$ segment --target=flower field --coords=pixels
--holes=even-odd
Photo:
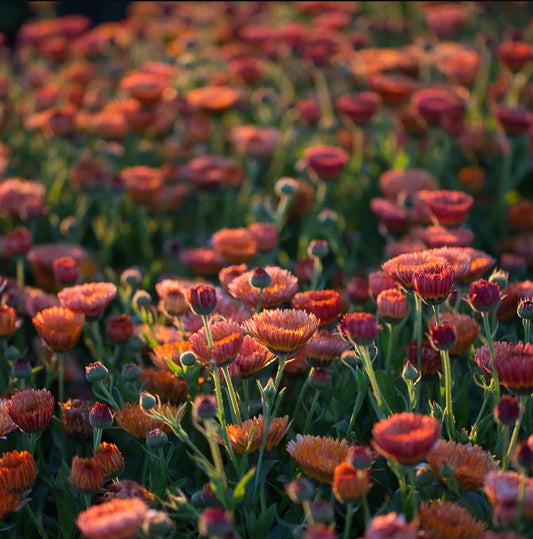
[[[7,537],[114,539],[158,538],[533,539],[533,167],[533,6],[526,2],[129,2],[125,19],[97,23],[82,14],[56,15],[54,2],[37,2],[13,39],[0,33],[0,535]]]

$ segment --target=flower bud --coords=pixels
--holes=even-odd
[[[404,366],[402,373],[402,379],[407,380],[413,382],[419,378],[420,374],[416,367],[415,367],[411,361],[407,360]]]
[[[108,377],[109,373],[108,369],[100,362],[95,362],[85,367],[86,373],[86,380],[93,384],[104,380]]]
[[[30,361],[26,358],[18,358],[13,362],[12,367],[12,376],[18,379],[24,379],[32,375],[32,366]]]
[[[220,507],[210,507],[205,509],[200,513],[198,521],[198,534],[210,537],[212,536],[219,537],[224,536],[232,531],[233,526],[232,521],[232,514]]]
[[[290,500],[294,503],[301,503],[306,500],[310,500],[314,493],[314,488],[313,483],[308,479],[304,477],[292,481],[286,485],[285,490]]]
[[[137,381],[140,377],[141,373],[140,369],[138,365],[134,363],[130,363],[123,365],[121,372],[122,379],[126,382],[133,382]]]
[[[30,231],[25,227],[16,227],[5,235],[5,252],[11,255],[21,256],[26,254],[30,249],[33,243],[33,237]]]
[[[105,332],[106,338],[115,344],[123,344],[129,341],[129,339],[133,336],[135,328],[131,317],[125,314],[117,316],[111,316],[106,320]]]
[[[156,428],[150,431],[149,431],[146,437],[146,444],[148,448],[153,449],[158,449],[163,447],[167,444],[168,440],[168,436],[162,429]]]
[[[145,535],[153,539],[161,539],[172,534],[176,527],[174,522],[166,512],[153,509],[148,509],[144,517],[144,520],[142,525],[142,529]]]
[[[195,353],[191,351],[186,351],[181,354],[180,358],[180,362],[185,366],[189,367],[193,366],[197,363],[198,359]]]
[[[11,306],[5,305],[0,305],[0,338],[4,338],[9,337],[16,331],[17,327],[17,314],[15,309]]]
[[[80,273],[77,262],[74,258],[68,256],[64,256],[53,261],[53,271],[55,279],[60,286],[69,286],[74,285],[79,281]]]
[[[152,302],[152,299],[149,293],[143,290],[137,290],[133,296],[132,303],[137,309],[151,306]]]
[[[404,294],[396,288],[385,290],[379,293],[376,299],[378,312],[381,319],[388,323],[393,324],[398,323],[405,318],[407,311],[407,300]]]
[[[520,405],[518,399],[514,396],[504,395],[497,404],[494,409],[494,417],[496,422],[503,425],[510,426],[515,425],[520,413]]]
[[[327,240],[312,240],[309,244],[307,251],[307,255],[311,257],[325,258],[329,253],[329,246]]]
[[[125,287],[129,287],[133,289],[137,289],[140,285],[142,281],[142,276],[139,270],[134,268],[128,268],[121,273],[120,280],[121,284]]]
[[[297,184],[295,179],[286,177],[288,178],[281,178],[276,182],[275,187],[275,193],[279,196],[294,196],[298,189]]]
[[[498,307],[501,297],[501,289],[496,281],[491,282],[484,279],[480,279],[471,283],[469,289],[469,301],[472,307],[478,312],[490,312]]]
[[[521,469],[529,470],[533,465],[533,449],[526,440],[517,444],[514,451],[512,459],[514,468]]]
[[[317,500],[311,504],[309,508],[311,516],[316,523],[322,523],[326,524],[331,522],[334,517],[334,512],[331,503],[325,500]]]
[[[328,208],[324,208],[317,217],[317,220],[319,224],[325,227],[330,227],[335,225],[339,222],[339,217],[338,213],[333,210]]]
[[[192,286],[187,289],[187,300],[193,312],[198,315],[205,316],[213,313],[217,305],[218,301],[216,290],[212,285],[207,285],[201,284],[199,285]]]
[[[313,367],[309,373],[309,384],[312,389],[319,390],[323,390],[329,388],[331,385],[331,376],[328,370],[317,367]]]
[[[377,338],[379,330],[380,329],[374,316],[370,313],[356,312],[344,315],[337,326],[342,338],[351,344],[366,346],[372,343]]]
[[[111,427],[113,423],[113,415],[108,405],[104,403],[96,402],[91,410],[89,414],[89,422],[93,428],[100,429],[105,429]]]
[[[373,464],[376,459],[376,454],[369,448],[359,444],[351,447],[348,451],[345,461],[355,468],[361,470],[369,469]]]
[[[142,409],[146,411],[150,410],[152,408],[157,404],[157,400],[155,396],[150,393],[146,391],[142,391],[139,396],[139,404]]]
[[[272,277],[264,268],[256,267],[252,272],[250,279],[250,283],[253,287],[257,288],[262,289],[266,288],[272,284]]]
[[[16,360],[17,359],[21,357],[21,353],[19,349],[15,346],[13,345],[9,345],[6,349],[4,353],[4,359],[8,361]]]
[[[213,395],[202,394],[196,396],[193,406],[192,414],[195,418],[201,420],[206,420],[213,419],[217,415],[218,409],[216,399]]]
[[[494,283],[498,284],[500,291],[504,291],[507,287],[509,278],[509,272],[505,271],[501,269],[495,269],[489,277],[488,281]]]
[[[450,350],[457,344],[457,335],[454,326],[450,324],[444,324],[440,325],[437,325],[430,328],[430,342],[434,349],[440,351],[445,351]]]
[[[517,314],[521,319],[526,320],[533,320],[533,298],[520,298],[517,308]]]

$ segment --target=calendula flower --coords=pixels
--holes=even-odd
[[[221,113],[230,108],[234,107],[239,101],[241,97],[239,90],[229,86],[202,86],[189,91],[186,96],[188,105],[195,111],[201,111],[209,114],[216,115]]]
[[[97,320],[100,318],[108,304],[116,297],[117,291],[117,287],[113,283],[107,282],[93,282],[65,288],[58,293],[58,298],[62,306],[84,314],[88,320]]]
[[[407,314],[407,300],[404,294],[396,288],[385,290],[379,293],[376,299],[378,313],[381,319],[390,324],[399,323]]]
[[[528,42],[521,39],[515,40],[511,40],[509,39],[498,44],[496,48],[496,55],[501,63],[510,69],[514,73],[518,72],[529,62],[530,62],[533,55],[533,47]]]
[[[375,424],[372,430],[373,437],[372,444],[375,450],[385,457],[404,465],[413,465],[422,461],[441,435],[441,427],[440,422],[431,416],[407,412],[394,414],[388,418],[381,420]]]
[[[363,496],[370,490],[371,486],[368,470],[362,469],[356,469],[347,462],[342,462],[335,467],[332,488],[333,494],[340,503],[353,503]]]
[[[12,420],[21,431],[28,433],[36,432],[42,430],[48,426],[53,416],[55,400],[52,394],[48,390],[44,389],[37,390],[33,389],[29,389],[16,393],[12,396],[7,405],[7,411]]]
[[[339,359],[343,352],[349,348],[348,344],[340,335],[324,330],[317,330],[301,350],[301,352],[306,358],[309,364],[314,367],[327,368],[335,361]]]
[[[353,345],[357,345],[366,346],[374,342],[378,335],[380,328],[375,317],[371,313],[357,312],[345,314],[336,327],[344,340]]]
[[[364,536],[364,539],[418,539],[418,533],[412,523],[407,523],[404,516],[393,512],[387,514],[374,517],[369,523]]]
[[[238,355],[234,363],[238,367],[241,378],[247,378],[257,373],[271,363],[275,359],[275,355],[273,354],[251,337],[245,334],[243,342]]]
[[[340,295],[336,290],[311,290],[298,293],[293,297],[292,304],[294,308],[304,310],[317,316],[321,326],[326,326],[336,321],[341,313],[341,299]]]
[[[510,343],[506,346],[494,347],[494,356],[493,361],[494,367],[497,371],[500,384],[507,388],[511,393],[530,395],[533,391],[533,344],[529,343],[524,344],[520,342],[517,345]]]
[[[34,316],[32,320],[37,332],[45,344],[51,349],[56,352],[65,352],[71,349],[77,344],[82,332],[85,320],[83,313],[76,312],[68,308],[55,306],[40,311]]]
[[[179,402],[186,400],[188,392],[188,387],[186,381],[177,377],[168,370],[160,370],[145,368],[141,370],[139,381],[146,384],[146,390],[159,396],[162,401]]]
[[[216,232],[212,237],[214,249],[227,261],[231,263],[238,263],[247,262],[253,258],[258,250],[254,239],[250,231],[245,228],[238,228],[234,229],[224,228]]]
[[[88,539],[127,539],[136,536],[141,527],[143,521],[148,508],[144,501],[139,498],[130,498],[126,499],[113,499],[104,503],[92,506],[79,514],[76,520],[76,525],[84,536]]]
[[[4,519],[7,515],[20,509],[28,501],[23,501],[20,495],[12,493],[4,489],[0,489],[0,520]]]
[[[61,410],[61,417],[63,429],[68,435],[77,440],[86,440],[92,437],[93,429],[89,421],[89,415],[94,403],[90,400],[74,399],[69,399],[63,403],[59,403]]]
[[[256,243],[257,249],[260,251],[269,251],[277,247],[279,240],[279,230],[275,223],[265,222],[257,222],[249,225],[247,227]]]
[[[387,272],[381,270],[377,270],[369,273],[368,278],[368,292],[375,300],[382,291],[392,289],[399,289],[399,285],[397,281],[390,276]]]
[[[493,513],[498,522],[503,525],[511,525],[517,522],[519,511],[520,481],[525,481],[525,490],[523,504],[523,517],[528,519],[533,517],[533,478],[525,477],[514,471],[509,471],[495,470],[488,473],[485,478],[484,487],[484,491],[490,504],[493,506]]]
[[[443,263],[431,263],[425,264],[415,270],[412,276],[412,285],[414,289],[425,303],[429,305],[438,305],[444,302],[450,293],[454,283],[455,277],[455,272],[452,266],[447,261]]]
[[[14,333],[17,328],[17,315],[16,311],[13,307],[6,305],[0,305],[0,338],[6,338],[10,336]]]
[[[436,264],[443,264],[447,261],[444,258],[433,255],[426,251],[412,253],[405,253],[397,256],[389,260],[382,265],[383,270],[388,274],[401,286],[407,291],[410,292],[414,290],[413,275],[415,271],[429,263]]]
[[[381,174],[379,181],[379,187],[382,193],[387,197],[393,199],[397,199],[401,196],[410,196],[422,190],[436,190],[439,185],[432,175],[424,169],[407,169],[405,170],[389,170]]]
[[[488,472],[496,468],[496,464],[490,454],[477,445],[456,443],[452,441],[446,441],[441,439],[437,441],[433,447],[426,455],[426,459],[438,479],[442,480],[440,473],[441,466],[448,465],[452,470],[458,485],[467,490],[477,490],[483,488],[484,480]]]
[[[93,457],[103,469],[105,476],[111,477],[117,475],[122,469],[124,465],[124,458],[117,445],[113,443],[102,442],[99,446],[96,451],[93,451]]]
[[[450,355],[454,357],[459,357],[469,350],[472,345],[475,341],[480,331],[480,327],[477,321],[472,317],[466,314],[462,314],[454,311],[440,312],[440,320],[441,324],[453,326],[457,340],[455,344],[449,351]],[[428,321],[428,329],[431,331],[436,325],[435,316]]]
[[[228,290],[231,295],[253,309],[257,307],[259,299],[263,308],[273,308],[291,299],[297,291],[298,285],[298,278],[288,270],[283,269],[277,266],[266,266],[265,270],[270,276],[272,280],[271,284],[261,289],[253,286],[251,282],[251,278],[253,274],[253,270],[243,273],[232,280],[228,285]]]
[[[104,469],[94,457],[90,458],[81,458],[77,456],[73,456],[71,464],[70,481],[75,489],[83,493],[93,493],[99,491],[103,484],[105,475]]]
[[[116,410],[115,420],[120,427],[137,439],[144,440],[148,432],[156,428],[160,428],[168,434],[170,433],[170,429],[166,424],[161,421],[151,417],[143,412],[138,403],[126,403],[122,409]],[[174,416],[178,411],[176,407],[162,403],[161,408],[161,412],[166,415],[170,412]]]
[[[265,418],[261,415],[245,421],[240,425],[227,425],[226,430],[230,444],[234,451],[240,455],[244,454],[247,449],[249,453],[255,453],[259,451],[263,440],[264,434]],[[289,419],[287,415],[283,417],[274,418],[269,426],[266,436],[266,442],[265,447],[268,452],[279,444],[289,428]]]
[[[214,362],[220,367],[230,364],[235,360],[240,350],[244,337],[243,331],[236,321],[223,319],[210,324],[210,328],[212,340],[212,347],[210,349],[205,327],[203,327],[192,335],[189,340],[192,350],[198,357],[200,362],[207,366]]]
[[[296,309],[268,309],[256,314],[242,323],[244,330],[251,334],[259,343],[276,355],[288,355],[295,352],[309,340],[318,327],[319,322],[315,315]]]
[[[336,179],[342,172],[349,158],[348,154],[341,148],[329,146],[316,146],[304,149],[304,154],[303,159],[307,167],[313,171],[322,181],[330,181]]]
[[[0,438],[4,438],[8,434],[17,428],[16,424],[12,420],[8,412],[7,406],[9,401],[8,399],[0,399]]]
[[[455,502],[450,502],[442,500],[438,500],[430,504],[423,502],[420,506],[420,510],[419,515],[421,528],[430,536],[435,539],[448,539],[452,537],[455,539],[473,539],[481,537],[486,528],[486,524],[474,518],[468,510]]]
[[[16,494],[25,492],[31,488],[36,478],[37,472],[35,460],[29,451],[12,451],[4,453],[0,459],[0,488]]]
[[[295,440],[291,440],[287,446],[287,450],[291,456],[297,463],[306,475],[313,478],[322,483],[332,483],[335,467],[346,459],[350,446],[347,440],[340,440],[329,437],[325,437],[297,434]]]
[[[474,237],[473,231],[466,227],[452,228],[454,229],[438,226],[428,226],[415,235],[420,238],[429,248],[452,247],[466,247],[472,244]]]
[[[155,346],[150,354],[150,358],[155,366],[162,370],[168,370],[168,366],[165,360],[168,360],[179,365],[180,363],[180,358],[183,353],[190,350],[190,343],[186,341],[177,340],[175,341]]]
[[[101,496],[101,500],[106,502],[115,499],[125,499],[138,498],[145,502],[149,506],[153,506],[156,500],[156,496],[138,483],[132,480],[125,479],[108,483]]]

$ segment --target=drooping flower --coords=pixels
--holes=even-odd
[[[317,316],[320,322],[320,326],[326,326],[336,321],[341,313],[341,299],[340,295],[336,290],[313,290],[297,293],[292,300],[292,304],[294,308],[304,310]]]
[[[51,392],[45,389],[28,389],[23,391],[16,393],[11,397],[7,405],[7,411],[9,415],[18,428],[24,432],[29,433],[40,431],[48,426],[53,416],[55,400]]]
[[[428,462],[437,478],[443,481],[440,470],[442,466],[448,465],[452,470],[458,485],[467,490],[477,490],[483,488],[484,480],[489,471],[497,468],[496,463],[490,454],[477,445],[456,443],[452,441],[447,441],[440,439],[436,443],[426,456]]]
[[[420,507],[420,524],[422,529],[434,539],[448,539],[452,537],[455,539],[471,539],[480,538],[487,526],[485,523],[475,519],[467,509],[455,502],[450,502],[442,500],[438,500],[430,504],[423,502]]]
[[[253,309],[257,307],[259,299],[263,308],[271,308],[276,307],[292,298],[296,292],[298,287],[298,279],[288,270],[283,269],[277,266],[268,266],[264,269],[272,278],[271,284],[261,289],[254,287],[251,283],[251,278],[253,274],[253,270],[243,273],[232,280],[228,285],[228,290],[231,295]]]
[[[135,536],[140,529],[148,508],[144,501],[134,496],[133,498],[121,499],[116,498],[98,505],[94,505],[83,511],[79,514],[76,520],[76,525],[84,536],[88,539],[126,539]]]
[[[287,450],[291,456],[297,463],[306,475],[313,478],[322,483],[332,483],[335,467],[346,459],[350,445],[347,440],[340,440],[327,437],[297,434],[295,440],[291,440],[287,446]]]
[[[233,320],[220,320],[210,324],[210,328],[212,340],[212,348],[210,348],[205,327],[203,327],[192,335],[189,340],[192,350],[198,357],[200,362],[205,366],[209,366],[213,360],[220,367],[230,364],[235,360],[240,350],[244,337],[243,331],[238,323]]]
[[[84,314],[88,320],[97,320],[100,318],[108,304],[116,297],[117,291],[117,287],[113,283],[107,282],[92,282],[65,288],[58,293],[58,298],[62,306]]]
[[[298,309],[266,309],[243,322],[243,328],[247,332],[262,345],[276,355],[288,355],[300,349],[311,337],[318,327],[319,322],[315,315]]]
[[[262,444],[264,434],[265,418],[261,415],[245,421],[240,425],[227,425],[226,430],[229,442],[233,450],[242,456],[248,449],[248,453],[254,453],[258,452]],[[290,425],[288,416],[274,418],[269,425],[266,435],[265,450],[270,451],[279,444],[286,433]]]
[[[25,492],[30,489],[36,479],[37,471],[35,460],[29,451],[12,451],[4,453],[0,459],[0,488],[16,494]]]
[[[431,416],[407,412],[395,414],[388,418],[381,420],[375,424],[372,430],[373,437],[372,444],[375,450],[385,457],[404,465],[413,465],[422,461],[441,435],[441,427],[440,422]]]
[[[64,307],[55,306],[41,310],[34,316],[32,320],[37,332],[45,344],[52,350],[56,352],[65,352],[71,349],[77,344],[82,332],[85,320],[83,313],[74,311]]]

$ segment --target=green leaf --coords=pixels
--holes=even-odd
[[[253,467],[243,476],[236,486],[233,493],[233,502],[235,506],[243,498],[245,494],[246,486],[255,474],[256,469],[257,468]]]

